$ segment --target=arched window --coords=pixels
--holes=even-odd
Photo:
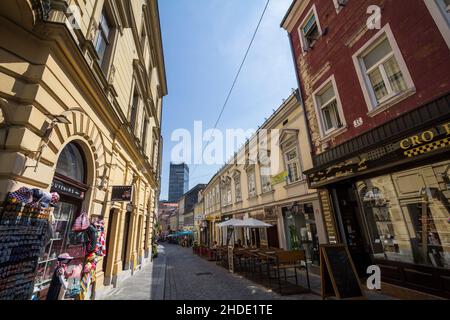
[[[85,183],[86,178],[85,173],[85,163],[84,158],[78,146],[73,143],[69,143],[63,150],[59,158],[57,165],[56,171],[58,174],[76,181],[78,182]]]

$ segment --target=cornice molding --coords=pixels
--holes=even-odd
[[[292,32],[299,19],[301,15],[305,10],[307,6],[310,2],[310,0],[296,0],[291,9],[283,21],[281,25],[282,29],[283,28],[290,33]]]

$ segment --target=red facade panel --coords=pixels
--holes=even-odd
[[[423,0],[349,0],[345,7],[337,14],[332,0],[316,0],[310,2],[306,8],[298,18],[296,25],[290,35],[301,84],[301,89],[307,105],[312,94],[325,80],[334,75],[348,129],[330,141],[331,147],[340,144],[408,111],[412,110],[450,91],[450,50]],[[370,5],[378,5],[381,9],[381,28],[389,24],[413,81],[416,90],[414,94],[376,115],[368,116],[369,112],[357,74],[352,56],[380,30],[363,30],[370,15],[366,12]],[[298,30],[300,25],[314,4],[316,8],[319,22],[324,33],[309,52],[303,55]],[[317,127],[317,120],[312,105],[306,108],[312,130]],[[355,128],[352,122],[361,117],[364,124]],[[313,145],[318,146],[319,141],[313,141]],[[324,68],[328,63],[330,68]]]

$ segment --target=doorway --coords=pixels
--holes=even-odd
[[[334,188],[332,192],[333,200],[336,210],[336,214],[342,237],[349,250],[358,273],[360,277],[365,278],[367,275],[366,271],[368,266],[372,264],[369,254],[370,250],[366,249],[364,238],[362,231],[363,226],[359,212],[359,205],[356,192],[352,184],[343,184]]]
[[[277,225],[273,225],[273,226],[267,229],[267,232],[268,244],[270,248],[278,248],[280,247],[279,244],[278,232]]]
[[[127,211],[125,215],[124,231],[123,238],[122,252],[121,256],[122,266],[122,270],[126,270],[126,263],[127,265],[126,257],[128,250],[128,244],[129,232],[131,217],[131,212]]]
[[[111,209],[109,215],[108,222],[108,226],[107,230],[105,243],[107,252],[105,257],[103,257],[103,269],[105,273],[106,271],[108,258],[110,253],[109,251],[111,238],[111,234],[112,232],[113,226],[116,226],[117,220],[117,213],[116,209]]]

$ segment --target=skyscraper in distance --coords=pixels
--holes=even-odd
[[[177,202],[189,189],[189,168],[187,164],[183,163],[179,164],[171,163],[170,166],[169,189],[169,193],[168,202]]]

